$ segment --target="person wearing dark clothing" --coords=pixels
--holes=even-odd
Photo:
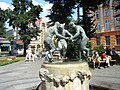
[[[111,56],[110,51],[110,49],[106,48],[106,54]]]
[[[112,48],[111,53],[112,60],[113,59],[115,59],[115,57],[117,54],[115,48]]]

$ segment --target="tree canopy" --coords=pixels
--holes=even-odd
[[[2,10],[0,7],[0,37],[6,37],[6,30],[5,23],[7,20],[7,10]]]
[[[70,22],[69,18],[72,17],[73,11],[72,9],[74,8],[75,4],[74,0],[44,0],[50,3],[53,3],[53,5],[51,9],[49,10],[50,12],[50,14],[46,16],[49,17],[51,21],[50,22],[56,23],[54,22],[59,21],[61,23],[66,23]]]
[[[93,17],[92,12],[96,11],[94,10],[97,9],[98,5],[99,5],[105,1],[107,0],[44,0],[50,3],[53,3],[53,5],[51,9],[50,10],[50,14],[46,17],[48,17],[52,20],[49,22],[53,22],[54,23],[55,21],[59,21],[61,23],[66,23],[66,24],[70,22],[70,17],[71,19],[73,12],[74,14],[73,9],[78,8],[77,13],[78,11],[78,19],[80,19],[81,16],[81,20],[76,20],[79,21],[76,23],[82,25],[88,37],[94,36],[93,35],[95,31],[95,27]],[[83,10],[82,14],[83,13],[82,17],[81,15],[80,17],[79,8],[82,8]]]
[[[95,23],[93,12],[98,8],[98,4],[99,5],[105,1],[106,0],[44,0],[46,1],[53,4],[52,8],[50,10],[50,14],[46,17],[48,17],[52,20],[49,22],[53,22],[53,24],[57,21],[61,23],[66,23],[67,25],[70,21],[71,16],[72,18],[72,14],[75,12],[73,11],[76,7],[77,10],[78,20],[75,21],[77,21],[76,24],[78,25],[82,25],[82,27],[83,27],[85,31],[87,36],[89,37],[93,36],[94,33],[96,29],[95,28],[94,21]],[[77,44],[72,42],[73,41],[68,41],[67,57],[72,58],[78,58],[79,55],[78,50],[78,46]],[[67,28],[69,32],[73,34],[74,36],[75,30],[71,28]],[[82,15],[79,11],[80,8],[84,9],[83,10]],[[80,16],[81,15],[83,16]]]
[[[24,47],[25,45],[24,50],[25,53],[24,54],[26,53],[26,44],[29,44],[31,40],[32,37],[37,37],[37,36],[39,32],[37,31],[39,31],[36,25],[35,26],[35,22],[38,18],[39,20],[40,14],[41,11],[42,13],[42,9],[40,5],[33,5],[32,0],[12,0],[12,4],[14,8],[13,10],[9,10],[9,25],[13,27],[15,29],[19,30],[19,35],[22,37],[20,37],[24,42]],[[33,33],[34,32],[36,33]]]

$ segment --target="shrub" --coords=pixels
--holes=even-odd
[[[100,54],[102,54],[104,51],[105,53],[104,46],[102,45],[100,45],[96,47],[96,51]]]

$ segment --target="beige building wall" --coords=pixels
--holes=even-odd
[[[120,44],[117,44],[116,37],[116,35],[120,35],[120,25],[118,29],[118,27],[116,27],[116,18],[120,18],[120,14],[119,16],[120,12],[120,9],[119,12],[115,12],[115,6],[119,5],[120,4],[120,0],[117,0],[117,2],[114,2],[114,0],[109,0],[108,4],[104,5],[102,3],[96,11],[95,10],[95,15],[99,10],[100,14],[100,18],[96,18],[95,16],[96,22],[95,22],[97,25],[97,22],[100,22],[100,30],[96,30],[97,36],[98,37],[100,37],[100,44],[106,45],[106,48],[107,47],[112,48],[114,46],[116,50],[120,51]],[[96,42],[96,38],[92,39],[90,39],[91,44],[92,43],[94,49],[97,45],[98,44],[94,42]],[[105,41],[106,37],[105,39],[106,36],[110,36],[110,45],[107,45],[106,44],[106,39]],[[107,29],[106,28],[106,20],[109,20],[109,25],[110,23],[109,27],[111,28]],[[108,11],[109,14],[106,16],[104,15],[105,11],[105,9],[108,9],[109,13]]]
[[[37,27],[38,25],[40,32],[38,37],[37,35],[37,40],[34,38],[32,38],[32,40],[29,45],[31,48],[37,48],[39,46],[40,49],[42,50],[44,48],[44,44],[43,43],[45,34],[47,30],[47,23],[44,18],[41,17],[41,18],[36,21]]]

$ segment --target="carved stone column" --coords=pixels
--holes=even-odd
[[[40,78],[42,81],[41,86],[40,84],[39,90],[89,90],[89,81],[91,77],[91,72],[89,70],[88,64],[84,62],[66,62],[64,63],[57,63],[43,64],[41,67],[39,74]]]

